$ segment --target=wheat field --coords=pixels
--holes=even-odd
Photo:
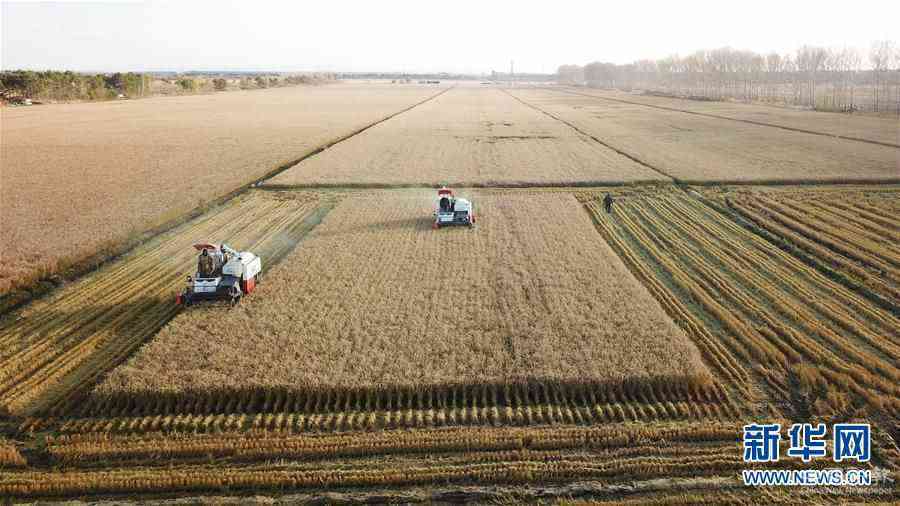
[[[0,108],[3,134],[0,138],[0,218],[0,295],[62,271],[95,256],[97,261],[120,250],[152,228],[183,218],[190,210],[208,203],[329,142],[435,95],[440,89],[417,86],[393,86],[381,84],[339,84],[323,86],[308,86],[185,97],[162,97],[130,102],[63,104],[33,108]]]
[[[268,182],[275,186],[320,185],[440,185],[473,186],[572,185],[668,181],[666,177],[623,156],[569,127],[525,106],[499,89],[467,86],[459,86],[408,113],[369,130],[334,149],[302,162]]]
[[[731,182],[749,183],[826,182],[865,182],[896,181],[900,175],[900,148],[787,130],[670,110],[663,110],[633,103],[614,102],[594,97],[540,89],[523,89],[510,92],[525,102],[537,107],[682,182],[704,184]]]
[[[172,321],[149,345],[108,377],[99,392],[200,390],[226,387],[427,385],[451,382],[505,382],[531,379],[604,381],[704,375],[704,368],[693,345],[605,244],[596,240],[592,224],[575,199],[565,194],[476,194],[477,229],[431,229],[430,192],[385,192],[347,195],[299,249],[268,275],[279,282],[260,288],[259,296],[212,322],[216,309],[199,309]],[[205,336],[210,346],[198,346],[198,336]]]

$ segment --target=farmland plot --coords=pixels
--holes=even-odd
[[[878,192],[845,190],[811,192],[802,190],[737,192],[725,199],[728,205],[761,229],[782,239],[823,270],[840,273],[842,281],[888,310],[900,308],[900,223],[896,220],[900,209],[900,192],[888,190]]]
[[[118,252],[131,239],[138,239],[143,232],[177,219],[194,209],[249,183],[281,165],[298,159],[322,145],[430,97],[440,90],[432,87],[343,84],[313,87],[296,87],[184,97],[166,97],[127,102],[55,105],[30,108],[0,109],[3,131],[0,141],[0,244],[0,294],[31,284],[38,278],[55,274],[92,256]]]
[[[478,228],[431,230],[430,192],[384,191],[349,195],[290,257],[268,277],[279,282],[261,287],[259,293],[236,310],[194,309],[178,317],[127,363],[115,370],[95,392],[95,403],[82,414],[117,412],[169,415],[189,407],[194,414],[224,414],[237,402],[243,411],[300,414],[301,428],[358,423],[332,412],[361,413],[361,423],[385,426],[427,423],[408,419],[407,413],[458,423],[484,416],[495,423],[524,423],[545,416],[531,412],[531,405],[564,403],[573,407],[562,419],[606,417],[591,406],[627,401],[657,403],[654,399],[719,404],[725,401],[722,389],[708,383],[708,374],[694,346],[603,242],[599,242],[590,221],[570,195],[555,193],[504,194],[488,193],[477,196]],[[645,414],[624,415],[624,419],[715,415],[716,411],[700,414],[657,405]],[[179,401],[184,397],[201,400],[197,406]]]
[[[702,183],[724,182],[861,181],[896,181],[900,176],[900,148],[876,145],[731,121],[651,108],[645,106],[607,101],[555,91],[519,89],[511,92],[527,103],[539,108],[680,181]]]
[[[495,185],[574,185],[669,180],[665,176],[624,157],[584,135],[529,108],[497,89],[460,86],[408,113],[381,124],[331,150],[304,161],[270,181],[274,185],[437,185],[441,184],[486,186]]]
[[[729,218],[725,207],[718,211],[694,196],[661,194],[655,197],[631,198],[618,203],[614,218],[604,214],[595,200],[590,205],[604,234],[628,260],[630,267],[677,298],[693,302],[686,307],[702,321],[715,322],[707,328],[719,345],[725,368],[728,354],[749,367],[753,374],[764,379],[774,398],[791,402],[799,417],[849,417],[865,413],[883,423],[882,427],[894,433],[900,411],[900,336],[897,316],[803,262]]]
[[[143,245],[116,262],[0,320],[0,412],[17,415],[66,411],[104,374],[131,354],[178,311],[173,298],[196,265],[196,252],[190,245],[201,241],[226,242],[238,249],[252,248],[266,265],[288,252],[306,228],[305,218],[315,211],[320,202],[315,194],[293,194],[288,196],[267,192],[247,195],[192,222],[186,224]]]
[[[775,106],[709,101],[699,101],[619,92],[607,90],[563,88],[567,92],[623,101],[741,121],[754,122],[775,127],[821,133],[821,134],[900,146],[900,126],[895,118],[802,110],[798,110]]]

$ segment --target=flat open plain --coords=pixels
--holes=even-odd
[[[178,316],[142,351],[108,377],[99,392],[177,392],[265,387],[370,387],[396,385],[468,384],[544,380],[620,383],[625,380],[684,379],[707,374],[695,347],[634,278],[610,248],[598,238],[589,217],[569,193],[472,194],[482,217],[475,228],[431,230],[430,192],[413,190],[349,194],[279,267],[270,271],[258,295],[225,316],[216,308],[195,309]],[[198,335],[210,346],[198,347]],[[529,209],[541,210],[523,219]]]
[[[300,163],[269,181],[274,185],[333,185],[435,185],[474,186],[574,185],[670,181],[668,177],[623,156],[570,127],[522,104],[501,90],[493,87],[460,86],[404,115],[379,125],[341,144],[340,149],[330,150]]]
[[[900,177],[900,148],[787,130],[770,126],[758,125],[623,102],[547,89],[521,89],[510,92],[525,102],[550,114],[607,144],[682,182],[698,183],[797,182],[864,182],[897,181]],[[877,137],[896,135],[889,122],[884,122]],[[832,114],[806,112],[814,123],[818,113],[830,119]]]
[[[900,333],[900,247],[898,153],[879,119],[760,109],[729,104],[696,104],[593,90],[514,88],[460,83],[452,87],[383,84],[343,85],[3,112],[3,238],[37,240],[33,231],[61,242],[119,237],[137,220],[170,212],[184,222],[92,272],[0,317],[0,497],[26,501],[38,498],[146,498],[214,494],[297,494],[288,500],[383,502],[515,501],[593,498],[642,504],[900,502]],[[759,489],[744,486],[740,433],[747,422],[781,423],[783,446],[792,422],[864,421],[872,426],[872,458],[868,465],[782,457],[777,469],[868,468],[892,477],[865,488],[865,494],[813,487]],[[263,283],[234,308],[221,303],[184,309],[171,302],[196,264],[192,243],[206,240],[249,248],[263,256]],[[431,229],[435,184],[471,184],[454,190],[475,202],[475,227]],[[308,155],[260,185],[189,219],[190,196],[221,194]],[[17,276],[57,253],[49,248],[22,261],[4,251],[3,264]],[[72,201],[72,222],[39,208],[53,198]],[[117,126],[88,129],[71,125],[94,110]],[[9,151],[27,190],[18,194],[6,169]],[[29,134],[52,148],[26,150]],[[616,197],[611,214],[602,209],[605,194]],[[77,171],[60,162],[68,156],[77,161]],[[83,190],[95,202],[72,199]],[[8,145],[7,117],[16,132]],[[353,129],[392,116],[356,134]]]
[[[375,83],[293,87],[181,97],[166,97],[94,104],[64,104],[25,108],[0,108],[3,133],[0,143],[0,244],[0,295],[97,253],[114,252],[125,242],[154,227],[184,216],[188,211],[224,195],[323,145],[438,93],[441,88],[420,86],[393,86]]]

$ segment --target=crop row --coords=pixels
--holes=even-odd
[[[343,487],[377,487],[464,483],[473,484],[493,484],[498,483],[521,484],[532,482],[548,483],[581,480],[627,479],[631,480],[660,477],[695,476],[734,472],[744,465],[737,450],[712,455],[702,452],[695,456],[661,457],[655,456],[626,458],[614,460],[593,459],[560,461],[528,460],[528,454],[521,455],[526,459],[497,462],[479,462],[466,455],[466,462],[429,466],[426,461],[419,460],[403,465],[378,466],[374,468],[346,469],[338,467],[329,469],[294,469],[268,465],[256,467],[226,467],[142,468],[99,471],[10,472],[0,476],[0,496],[11,497],[62,496],[108,494],[140,494],[234,490],[333,489]]]
[[[635,251],[618,236],[611,221],[597,218],[595,222],[606,240],[613,246],[635,275],[662,305],[669,315],[688,335],[702,352],[707,364],[711,365],[714,371],[730,385],[737,388],[746,395],[751,395],[746,385],[749,380],[749,374],[746,369],[710,331],[702,321],[694,315],[678,297],[670,291],[636,255]],[[602,216],[600,203],[595,200],[586,200],[585,204],[595,217]]]
[[[883,415],[900,412],[899,371],[896,358],[900,353],[895,341],[900,322],[859,295],[824,277],[815,270],[776,248],[699,201],[685,196],[661,196],[623,202],[616,210],[617,225],[607,227],[666,274],[682,293],[686,293],[725,330],[716,334],[731,354],[750,364],[769,381],[769,386],[786,399],[794,398],[796,388],[787,386],[789,381],[797,381],[809,409],[820,414],[849,414],[859,402]]]
[[[668,401],[682,401],[700,403],[727,403],[727,397],[724,389],[711,382],[674,381],[681,378],[655,378],[617,381],[527,381],[492,384],[419,385],[376,388],[313,388],[308,390],[275,387],[267,388],[225,389],[220,392],[201,393],[179,392],[173,393],[157,392],[98,395],[72,414],[78,416],[138,416],[186,414],[194,415],[267,413],[284,411],[295,413],[320,414],[344,411],[388,411],[414,409],[426,410],[430,409],[443,410],[476,408],[515,409],[528,406],[551,405],[584,407],[618,402],[652,404]]]
[[[591,389],[568,390],[553,389],[540,396],[510,396],[505,404],[500,404],[499,388],[473,388],[476,395],[438,398],[429,396],[427,391],[395,398],[386,396],[369,403],[336,402],[325,393],[326,403],[311,403],[306,410],[303,404],[273,404],[274,411],[246,412],[236,403],[222,413],[192,414],[188,404],[182,404],[182,411],[173,411],[164,415],[131,416],[126,413],[115,416],[51,419],[37,418],[26,420],[21,429],[29,431],[50,427],[65,433],[98,432],[192,431],[207,432],[260,429],[297,432],[310,431],[337,431],[479,425],[589,424],[631,421],[680,420],[728,420],[740,417],[741,408],[721,391],[702,397],[678,400],[658,399],[652,390],[632,397],[624,392],[618,392],[606,400],[598,399]]]
[[[13,443],[0,437],[0,469],[6,468],[23,467],[27,465],[26,460]]]
[[[870,291],[885,299],[896,308],[900,302],[900,250],[897,246],[900,241],[900,228],[895,224],[891,227],[887,222],[872,220],[871,212],[862,208],[860,204],[850,205],[837,202],[795,202],[787,198],[774,198],[755,196],[729,199],[729,205],[756,225],[773,234],[777,234],[823,263],[849,275],[862,283],[864,287],[863,293]]]
[[[7,316],[0,326],[0,410],[20,415],[47,412],[63,412],[81,398],[100,376],[123,361],[178,311],[172,300],[186,273],[192,272],[196,252],[189,246],[199,239],[228,240],[236,247],[251,247],[262,253],[265,260],[273,259],[288,247],[280,236],[294,232],[305,215],[315,208],[315,198],[282,199],[260,194],[254,195],[177,229],[139,248],[120,261],[69,287],[63,289],[50,298],[32,304],[19,313]]]
[[[558,450],[563,449],[603,450],[679,444],[710,443],[714,442],[735,444],[739,430],[737,424],[717,422],[664,424],[651,422],[638,424],[613,424],[591,427],[568,426],[517,428],[512,427],[423,429],[412,431],[357,432],[348,434],[296,435],[267,431],[213,434],[184,434],[152,433],[135,436],[116,436],[109,433],[65,435],[47,439],[47,452],[57,462],[68,465],[79,465],[117,461],[145,461],[151,459],[226,458],[244,460],[259,460],[281,458],[300,460],[360,457],[395,454],[431,454],[471,451]]]

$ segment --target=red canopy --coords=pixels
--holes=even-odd
[[[218,249],[216,246],[208,243],[198,243],[193,245],[193,247],[199,251],[206,250],[214,250]]]
[[[452,195],[452,191],[448,189],[444,188],[442,188],[438,190],[438,194],[441,195]]]

